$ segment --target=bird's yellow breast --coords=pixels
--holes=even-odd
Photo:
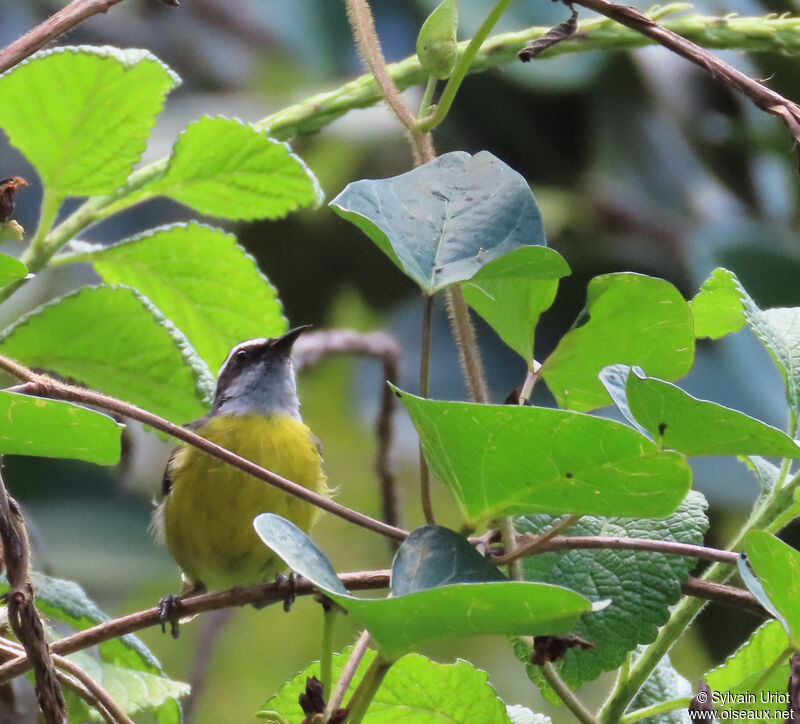
[[[215,589],[260,582],[274,575],[282,565],[277,558],[258,538],[252,524],[254,517],[263,512],[272,512],[287,518],[307,532],[319,514],[319,509],[188,445],[184,445],[175,453],[170,466],[172,488],[163,505],[163,531],[167,548],[191,581]],[[197,432],[204,437],[276,473],[324,496],[328,493],[322,462],[311,431],[302,422],[285,415],[264,416],[253,413],[241,416],[221,415],[211,417]]]

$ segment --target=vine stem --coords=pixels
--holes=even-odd
[[[384,658],[379,652],[370,665],[347,705],[349,713],[347,720],[348,724],[360,724],[368,709],[384,678],[395,661]]]
[[[368,631],[364,630],[360,635],[340,675],[335,687],[331,693],[326,709],[326,713],[328,717],[340,707],[355,674],[368,648],[370,641],[370,635]]]
[[[594,716],[566,684],[556,670],[552,663],[545,663],[540,668],[544,678],[562,701],[582,724],[600,724]]]
[[[408,536],[408,532],[380,521],[321,496],[298,484],[260,466],[212,442],[189,430],[134,405],[97,392],[64,383],[45,375],[41,375],[6,357],[0,355],[0,367],[16,377],[30,383],[23,386],[22,391],[35,396],[48,397],[70,401],[92,406],[144,423],[197,448],[294,496],[304,500],[343,519],[384,536],[402,541]]]
[[[339,607],[327,598],[323,600],[323,624],[321,640],[320,675],[320,681],[322,685],[324,694],[327,698],[331,693],[332,679],[333,635],[335,624],[339,611]]]
[[[460,86],[467,74],[472,63],[480,48],[510,4],[512,0],[498,0],[477,31],[458,60],[455,68],[444,89],[434,112],[429,116],[417,122],[417,127],[421,130],[427,132],[431,131],[445,119],[451,107]]]
[[[425,294],[423,304],[423,317],[420,356],[420,394],[423,398],[427,398],[429,393],[429,380],[432,333],[432,318],[434,295]],[[431,498],[429,469],[420,443],[419,451],[421,504],[427,524],[432,525],[436,524]]]
[[[692,697],[685,697],[683,698],[673,699],[636,710],[625,715],[620,718],[619,724],[633,724],[642,720],[657,716],[657,715],[688,708],[692,701]]]

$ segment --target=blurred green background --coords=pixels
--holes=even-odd
[[[589,53],[508,66],[468,78],[445,124],[436,133],[437,151],[488,149],[527,177],[541,206],[550,242],[573,267],[537,336],[536,358],[544,358],[581,309],[588,279],[603,272],[633,270],[668,278],[690,297],[715,265],[731,267],[761,306],[800,305],[800,245],[797,240],[798,164],[785,128],[684,61],[657,47],[628,53]],[[147,47],[179,73],[185,83],[169,97],[145,160],[165,155],[184,124],[204,113],[221,113],[253,121],[320,90],[331,88],[361,72],[339,1],[185,0],[177,11],[156,0],[129,0],[71,32],[65,42]],[[39,568],[79,582],[112,616],[134,611],[179,588],[177,568],[148,536],[148,517],[170,446],[139,429],[130,429],[130,459],[117,470],[74,463],[18,458],[7,460],[6,484],[26,508],[36,541]],[[406,349],[400,386],[415,390],[421,303],[414,287],[366,238],[323,206],[279,222],[231,226],[276,286],[292,323],[391,330]],[[278,687],[318,655],[319,605],[302,599],[288,616],[277,607],[201,619],[183,627],[178,642],[153,629],[142,634],[173,677],[188,680],[209,672],[191,707],[194,722],[245,722]],[[376,516],[379,505],[371,427],[381,383],[378,365],[339,359],[325,362],[300,379],[304,416],[324,444],[328,474],[341,502]],[[410,168],[411,159],[399,125],[384,108],[352,112],[316,135],[292,142],[332,198],[350,179],[393,176]],[[682,384],[693,394],[740,408],[774,425],[785,421],[782,385],[766,354],[747,331],[719,343],[699,345],[696,367]],[[723,544],[757,491],[744,466],[726,458],[696,464],[696,484],[711,500],[712,544]],[[745,614],[712,605],[674,657],[678,669],[691,680],[736,648],[756,622]],[[549,711],[502,639],[482,639],[437,646],[431,653],[446,660],[461,656],[488,670],[493,683],[506,701]],[[389,566],[390,550],[353,526],[326,518],[313,535],[341,571]],[[417,30],[433,0],[374,3],[386,57],[393,61],[412,53]],[[111,242],[163,223],[190,218],[188,210],[157,200],[89,230],[88,241]],[[89,269],[71,268],[43,274],[4,306],[3,324],[54,295],[94,280]],[[723,52],[728,61],[791,98],[800,98],[797,59],[773,54],[750,56]],[[494,400],[501,401],[524,377],[524,365],[483,326],[478,326]],[[436,309],[432,396],[453,399],[465,397],[442,309]],[[421,523],[416,490],[416,446],[409,424],[398,419],[400,440],[394,458],[401,478],[407,528]],[[35,226],[41,189],[31,167],[1,139],[0,176],[23,175],[32,183],[19,197],[17,218],[27,229]],[[62,3],[6,0],[0,8],[0,43],[6,45]],[[554,24],[568,16],[562,5],[517,0],[498,29]],[[796,4],[734,0],[696,4],[697,11],[717,14],[797,11]],[[483,0],[461,0],[461,38],[469,37],[487,9]],[[457,524],[445,492],[437,486],[436,503],[442,522]],[[350,641],[354,629],[344,620],[336,636],[341,647]],[[606,680],[584,692],[588,701],[601,699]],[[536,392],[538,404],[551,404],[543,387]]]

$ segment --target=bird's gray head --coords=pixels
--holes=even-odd
[[[219,371],[212,414],[243,415],[252,412],[263,414],[287,414],[300,420],[299,404],[291,355],[292,346],[297,338],[307,327],[294,328],[279,338],[261,338],[244,341],[232,349]]]

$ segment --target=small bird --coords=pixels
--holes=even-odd
[[[189,445],[181,443],[169,460],[163,481],[164,498],[153,515],[153,526],[157,539],[163,542],[182,570],[185,592],[223,589],[262,582],[274,577],[285,565],[258,537],[251,522],[260,512],[273,512],[288,519],[307,532],[320,514],[320,509]],[[321,495],[329,495],[319,447],[310,429],[302,421],[291,355],[292,344],[307,327],[298,327],[277,338],[246,340],[233,348],[219,371],[213,406],[209,413],[190,425],[198,434],[250,460]]]

